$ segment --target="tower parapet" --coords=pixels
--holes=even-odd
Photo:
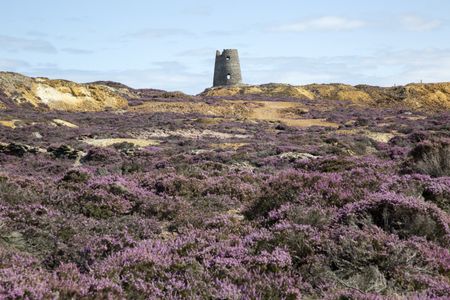
[[[213,85],[214,87],[219,86],[229,86],[242,84],[242,78],[239,57],[237,49],[224,49],[221,53],[218,49],[216,52],[215,67]]]

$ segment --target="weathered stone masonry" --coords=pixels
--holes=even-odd
[[[213,86],[224,86],[237,85],[242,84],[242,78],[239,59],[238,51],[235,49],[224,49],[222,53],[218,50],[216,52],[215,68],[214,75]]]

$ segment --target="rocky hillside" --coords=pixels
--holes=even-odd
[[[402,107],[418,110],[446,110],[450,109],[450,82],[448,83],[422,84],[409,84],[405,86],[387,87],[382,87],[363,85],[354,86],[341,84],[313,84],[302,86],[297,86],[282,84],[269,84],[253,86],[251,85],[245,85],[233,87],[218,87],[205,90],[201,95],[204,96],[218,96],[222,97],[242,95],[262,95],[272,97],[289,97],[313,100],[339,100],[350,101],[356,104],[374,107]]]
[[[86,112],[43,111],[22,109],[0,110],[0,299],[330,299],[374,300],[421,299],[449,299],[450,289],[450,112],[417,111],[366,107],[343,101],[311,100],[267,96],[191,97],[153,90],[133,91],[143,104],[130,99],[128,111]],[[107,86],[127,92],[127,87],[105,82]]]
[[[52,80],[45,78],[32,78],[15,73],[5,72],[0,72],[0,107],[21,106],[40,108],[45,109],[71,111],[99,111],[107,109],[123,109],[127,108],[128,104],[127,100],[117,92],[114,88],[99,84],[80,84],[63,80]]]
[[[450,83],[420,84],[410,84],[405,86],[387,87],[382,87],[363,85],[354,86],[341,84],[313,84],[302,86],[282,84],[247,85],[231,87],[219,87],[206,89],[201,95],[193,96],[187,95],[181,92],[170,92],[154,89],[134,89],[120,83],[103,81],[81,84],[64,80],[52,80],[45,78],[33,78],[15,73],[5,72],[0,72],[0,109],[15,106],[33,107],[43,109],[71,111],[100,111],[108,109],[126,109],[130,106],[137,107],[144,103],[159,101],[166,102],[203,102],[209,98],[230,98],[246,100],[255,100],[261,98],[265,100],[277,100],[289,98],[312,100],[342,100],[366,107],[401,108],[429,111],[450,110]]]

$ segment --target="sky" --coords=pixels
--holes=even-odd
[[[155,88],[180,91],[195,94],[212,85],[215,51],[230,48],[239,49],[243,79],[246,84],[258,84],[274,82],[294,84],[329,83],[365,84],[387,86],[418,82],[435,82],[450,81],[450,1],[446,0],[312,0],[234,0],[222,1],[200,0],[196,1],[178,0],[153,1],[149,0],[79,0],[75,1],[41,0],[15,0],[2,2],[0,24],[0,71],[12,71],[35,77],[59,78],[83,82],[102,80],[118,81],[136,88]]]

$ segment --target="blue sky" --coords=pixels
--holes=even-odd
[[[421,81],[427,82],[450,81],[450,0],[380,0],[376,1],[360,0],[288,0],[268,1],[264,0],[194,1],[169,0],[161,1],[127,0],[79,0],[75,1],[39,0],[15,0],[2,3],[2,17],[0,21],[0,70],[20,72],[28,75],[61,78],[83,82],[98,80],[114,80],[136,87],[146,87],[197,93],[212,85],[215,49],[239,48],[244,82],[252,84],[279,82],[298,84],[339,82],[353,84],[361,83],[386,86]]]

